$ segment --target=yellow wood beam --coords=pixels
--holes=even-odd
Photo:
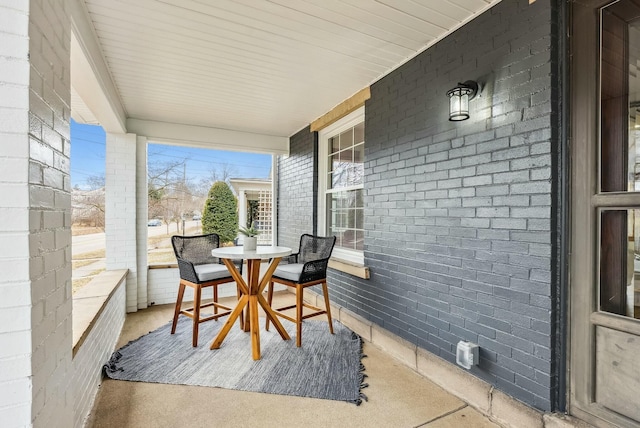
[[[335,107],[330,111],[311,123],[310,127],[312,132],[317,131],[331,124],[355,110],[363,105],[370,97],[370,88],[366,87],[355,94]]]

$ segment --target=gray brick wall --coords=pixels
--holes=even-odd
[[[316,202],[317,183],[315,179],[316,157],[317,150],[315,142],[315,134],[307,127],[290,138],[290,155],[286,157],[280,156],[278,160],[278,179],[279,179],[277,200],[278,214],[277,222],[278,232],[278,244],[297,249],[299,244],[301,233],[314,233],[314,217]]]
[[[558,78],[552,78],[552,43],[555,24],[551,1],[505,0],[371,86],[371,99],[366,102],[365,125],[365,264],[370,268],[371,279],[363,280],[332,270],[328,278],[332,301],[453,363],[457,341],[466,340],[480,344],[480,365],[471,372],[505,392],[541,410],[551,410],[556,384],[553,361],[552,262],[554,235],[552,229],[552,145],[551,125],[557,118],[557,106],[551,94],[557,92]],[[298,235],[308,216],[310,190],[308,161],[312,156],[312,147],[301,143],[305,136],[298,134],[291,139],[291,157],[281,170],[279,213],[296,219],[279,222],[281,242],[291,244],[290,226],[294,224]],[[477,79],[483,86],[480,96],[471,102],[471,119],[463,122],[448,122],[446,91],[462,80]]]

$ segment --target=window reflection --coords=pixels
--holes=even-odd
[[[624,315],[640,319],[640,235],[640,209],[629,209],[627,210],[602,210],[600,218],[601,237],[600,258],[600,310],[620,315]]]
[[[364,225],[363,194],[362,189],[354,190],[334,192],[328,195],[327,206],[329,207],[327,215],[330,234],[337,236],[336,245],[346,248],[363,251]]]
[[[363,184],[364,172],[364,143],[360,142],[353,144],[355,127],[335,137],[330,139],[330,147],[329,162],[330,168],[328,186],[331,189],[339,189],[349,187],[360,186]]]
[[[624,5],[619,2],[604,9],[602,16],[602,34],[601,59],[602,75],[600,91],[601,95],[601,119],[602,123],[600,143],[601,159],[600,187],[602,192],[640,191],[640,137],[640,19],[626,20]]]

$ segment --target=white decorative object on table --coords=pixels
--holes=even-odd
[[[245,236],[243,240],[243,247],[248,251],[255,251],[257,246],[257,235],[261,232],[255,228],[255,222],[252,222],[250,226],[245,228],[246,227],[239,227],[239,232]]]
[[[250,251],[255,251],[257,247],[257,237],[251,237],[245,236],[243,240],[243,246],[245,250]]]

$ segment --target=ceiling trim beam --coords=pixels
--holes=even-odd
[[[78,0],[70,1],[71,9],[71,24],[72,28],[71,41],[71,84],[79,96],[94,115],[106,132],[126,133],[126,113],[117,90],[114,84],[93,29],[93,25],[90,21],[84,1]]]
[[[289,155],[289,137],[276,136],[217,128],[129,118],[126,122],[128,132],[147,137],[149,142],[162,143],[209,149],[271,154],[276,155]]]
[[[333,123],[352,112],[358,108],[364,105],[366,101],[371,97],[369,85],[346,100],[342,102],[330,111],[311,123],[310,128],[311,131],[317,131]]]

